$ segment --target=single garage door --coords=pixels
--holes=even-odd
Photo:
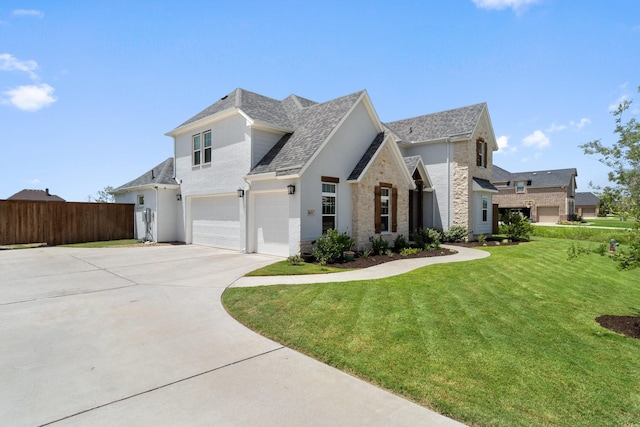
[[[191,215],[192,243],[197,244],[228,249],[237,250],[241,250],[240,237],[239,204],[237,196],[215,196],[213,197],[197,197],[192,199],[191,204]]]
[[[283,256],[289,256],[289,197],[287,193],[254,193],[254,208],[256,248],[256,252],[265,254],[269,254]]]
[[[559,220],[559,207],[555,206],[556,207],[538,207],[537,211],[538,215],[538,222],[547,223],[557,223]]]
[[[597,217],[596,212],[596,208],[594,207],[583,207],[582,210],[582,216],[586,218],[593,218]]]

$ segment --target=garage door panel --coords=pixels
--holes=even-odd
[[[559,221],[559,206],[553,207],[538,207],[538,222],[555,223]]]
[[[288,228],[289,208],[289,199],[286,193],[255,194],[255,222],[256,252],[261,253],[285,256],[289,256],[289,232]]]
[[[240,232],[239,209],[237,197],[227,196],[222,196],[218,197],[213,197],[195,198],[192,202],[192,243],[235,250],[240,250]]]

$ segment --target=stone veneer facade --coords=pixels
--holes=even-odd
[[[487,167],[479,166],[476,165],[476,140],[481,139],[488,143],[492,140],[492,134],[482,119],[470,140],[454,143],[453,164],[453,183],[452,187],[453,207],[453,224],[462,225],[466,227],[469,233],[469,238],[474,239],[475,235],[473,228],[473,211],[470,202],[474,200],[472,196],[473,190],[473,177],[479,178],[492,182],[492,161],[493,151],[490,146],[487,150]],[[476,207],[477,210],[482,207]]]
[[[354,207],[352,221],[352,237],[356,243],[356,249],[361,250],[371,246],[369,238],[380,236],[375,234],[375,197],[374,188],[381,183],[390,183],[397,189],[397,232],[391,233],[382,233],[383,237],[392,244],[397,235],[402,234],[408,239],[408,225],[409,187],[387,144],[385,143],[359,183],[353,184],[352,193],[352,202]]]

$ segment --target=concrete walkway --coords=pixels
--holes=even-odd
[[[249,287],[282,284],[295,284],[324,283],[363,280],[374,280],[403,274],[421,267],[443,263],[461,262],[485,258],[489,256],[490,252],[457,246],[444,245],[441,247],[457,251],[454,255],[434,257],[404,259],[388,262],[364,269],[355,270],[325,274],[307,275],[273,276],[242,277],[232,283],[230,287]]]
[[[59,247],[0,251],[0,426],[197,426],[268,426],[281,425],[310,426],[461,426],[459,423],[378,388],[256,334],[231,318],[221,305],[221,295],[230,284],[248,286],[243,274],[278,260],[272,257],[188,245],[135,248],[81,249]],[[394,262],[363,271],[309,277],[305,280],[356,280],[394,275],[426,264],[474,259],[488,253],[460,248],[459,255]]]

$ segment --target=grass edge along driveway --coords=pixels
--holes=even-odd
[[[593,319],[602,314],[635,315],[640,313],[640,271],[620,272],[609,258],[591,254],[569,261],[566,254],[571,241],[559,239],[538,239],[518,246],[487,248],[492,254],[490,258],[464,263],[434,265],[388,279],[341,283],[227,289],[222,298],[228,311],[242,323],[270,338],[464,423],[483,426],[550,425],[636,425],[640,419],[640,342],[601,328]]]

